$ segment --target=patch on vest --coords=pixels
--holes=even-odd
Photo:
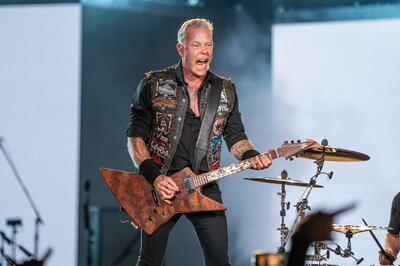
[[[223,133],[223,128],[225,120],[224,117],[219,117],[217,116],[213,125],[212,130],[212,137],[210,141],[211,155],[211,159],[214,163],[212,165],[211,170],[214,170],[220,167],[220,163],[219,159],[221,150]]]
[[[156,88],[156,97],[161,96],[167,98],[176,98],[176,93],[175,89],[177,86],[176,82],[172,80],[165,80],[159,79],[161,80],[158,80]]]
[[[217,117],[216,116],[215,121],[213,125],[213,135],[217,135],[222,134],[223,130],[224,122],[225,121],[224,117]]]
[[[217,111],[218,115],[223,115],[223,113],[225,113],[229,111],[228,104],[228,100],[227,95],[225,90],[224,88],[221,92],[220,100],[219,105]]]
[[[171,126],[172,118],[172,114],[166,114],[158,112],[156,112],[155,123],[157,130],[160,131],[167,133],[168,133]]]
[[[171,145],[168,140],[168,138],[164,132],[158,132],[156,133],[155,133],[150,145],[151,150],[152,154],[152,158],[157,164],[161,165],[164,163],[164,159],[169,156],[169,150],[171,146]]]
[[[176,99],[170,99],[162,97],[158,97],[154,99],[153,98],[152,103],[155,105],[153,106],[162,107],[175,108],[177,106],[177,102]]]

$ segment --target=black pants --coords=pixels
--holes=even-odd
[[[225,212],[206,212],[185,214],[193,225],[201,245],[205,263],[208,266],[229,266],[227,225]],[[139,257],[136,266],[161,266],[163,262],[166,248],[170,231],[179,219],[182,214],[177,214],[151,236],[142,231],[141,236],[141,248]],[[217,184],[211,184],[203,188],[203,194],[212,199],[221,203],[222,203],[221,193]]]

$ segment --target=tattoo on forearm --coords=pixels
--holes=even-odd
[[[141,163],[145,160],[150,158],[150,155],[146,145],[143,139],[139,137],[128,137],[128,141],[127,145],[128,147],[128,151],[136,167],[139,167]]]
[[[233,145],[230,150],[230,151],[234,156],[236,159],[241,160],[244,153],[249,150],[254,149],[255,149],[253,144],[248,140],[241,140]]]

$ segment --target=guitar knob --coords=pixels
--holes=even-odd
[[[151,216],[148,216],[148,220],[151,221],[153,220]]]
[[[153,209],[153,212],[156,213],[158,212],[157,209]]]

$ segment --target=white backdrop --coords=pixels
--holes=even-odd
[[[362,224],[361,218],[364,217],[372,225],[387,226],[392,198],[399,190],[399,185],[397,167],[398,159],[400,127],[397,119],[400,115],[398,104],[400,97],[400,76],[398,72],[400,68],[400,20],[370,20],[339,22],[292,24],[278,24],[273,27],[272,100],[273,120],[275,134],[294,138],[307,137],[320,141],[324,138],[328,138],[330,146],[350,149],[366,153],[372,157],[369,161],[360,163],[326,163],[325,169],[334,171],[334,178],[328,182],[324,176],[319,182],[326,188],[311,193],[310,204],[313,209],[334,209],[351,202],[358,202],[358,208],[341,216],[334,222],[346,224]],[[354,236],[352,243],[356,257],[364,257],[364,265],[377,264],[377,247],[368,232]],[[315,168],[311,161],[297,160],[289,170],[293,178],[308,180]],[[329,263],[352,265],[353,260],[339,258],[332,254]],[[335,240],[345,248],[346,238],[338,233],[333,233]],[[383,242],[385,231],[376,231],[378,238]],[[300,193],[292,199],[296,200]]]
[[[51,265],[76,265],[76,260],[79,146],[80,99],[81,8],[79,4],[58,4],[56,5],[21,5],[0,7],[0,134],[5,140],[3,144],[12,158],[32,196],[44,220],[44,225],[40,227],[40,244],[39,255],[43,255],[47,247],[52,247],[54,251],[49,261]],[[10,230],[6,225],[6,218],[22,218],[23,226],[17,237],[18,242],[33,252],[34,214],[21,188],[18,184],[3,154],[0,154],[0,229],[10,236]],[[6,253],[10,254],[10,249],[6,246]],[[24,257],[19,253],[18,258]]]

